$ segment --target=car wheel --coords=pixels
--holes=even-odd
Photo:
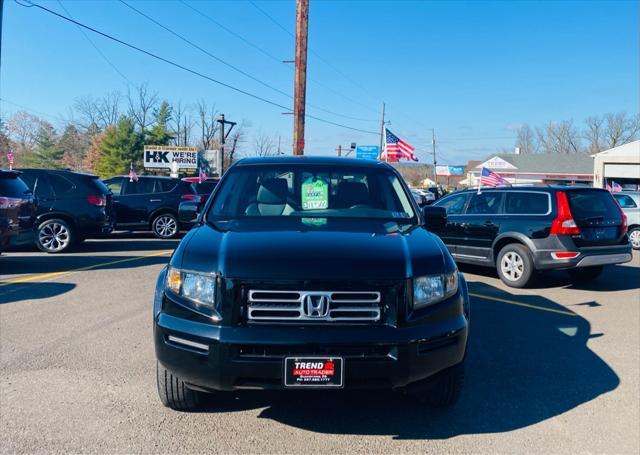
[[[633,249],[636,250],[640,250],[640,229],[639,227],[635,227],[630,230],[628,235]]]
[[[163,239],[167,239],[174,238],[179,232],[179,224],[177,218],[171,214],[166,213],[158,215],[153,221],[152,224],[152,231],[154,235],[158,238]]]
[[[200,399],[200,393],[187,387],[185,383],[179,378],[175,376],[156,360],[157,382],[157,388],[160,399],[164,406],[168,407],[175,410],[186,411],[195,409],[199,405]]]
[[[73,244],[75,240],[73,231],[69,224],[65,221],[60,219],[51,219],[45,221],[38,227],[36,243],[40,250],[47,253],[60,253],[68,250]]]
[[[433,377],[408,386],[408,396],[413,400],[435,407],[449,407],[455,405],[459,399],[464,383],[464,361],[438,373]]]
[[[569,274],[574,280],[581,281],[587,281],[595,279],[601,274],[603,270],[603,266],[593,266],[591,267],[579,267],[566,270]]]
[[[522,288],[532,284],[536,277],[534,265],[529,251],[525,246],[518,244],[508,244],[499,252],[496,266],[498,274],[501,279],[506,285],[516,288]]]

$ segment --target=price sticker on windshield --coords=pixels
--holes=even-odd
[[[328,208],[329,189],[327,182],[320,178],[309,178],[304,181],[302,185],[301,197],[303,210],[326,209]]]

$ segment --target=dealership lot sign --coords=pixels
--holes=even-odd
[[[155,146],[151,145],[144,147],[144,167],[148,169],[172,169],[172,163],[177,163],[179,169],[188,169],[195,170],[198,166],[198,149],[194,147]]]

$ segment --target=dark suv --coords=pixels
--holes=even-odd
[[[446,209],[448,218],[446,225],[436,231],[458,262],[496,267],[498,274],[504,283],[512,287],[524,287],[532,283],[538,271],[553,269],[566,269],[575,279],[595,279],[601,272],[604,265],[624,263],[631,260],[631,247],[627,234],[626,217],[610,193],[606,190],[583,187],[551,186],[532,186],[460,191],[449,195],[433,204]]]
[[[99,236],[112,230],[113,226],[111,210],[111,195],[107,187],[94,175],[64,170],[22,169],[21,177],[33,192],[37,200],[36,233],[37,231],[36,245],[43,251],[49,253],[59,253],[65,251],[86,238]]]
[[[164,405],[180,410],[196,406],[200,393],[238,389],[377,388],[403,389],[434,405],[451,405],[457,400],[462,386],[469,319],[469,300],[466,283],[441,240],[427,230],[425,223],[444,222],[444,209],[432,209],[426,221],[400,175],[389,164],[365,160],[311,157],[244,158],[229,169],[204,208],[195,227],[189,231],[158,278],[154,303],[154,329],[158,392]]]
[[[164,239],[172,238],[178,235],[181,227],[178,217],[178,209],[181,202],[188,200],[196,200],[197,196],[192,184],[176,178],[157,176],[140,176],[137,181],[133,181],[127,176],[118,176],[104,181],[113,194],[116,224],[116,230],[151,230],[156,237]]]
[[[0,170],[0,252],[4,251],[8,248],[33,243],[35,238],[34,225],[35,207],[33,195],[27,186],[20,178],[20,172]]]

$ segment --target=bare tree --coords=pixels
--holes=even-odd
[[[208,150],[214,150],[219,144],[216,135],[219,125],[217,121],[218,114],[214,104],[209,108],[205,100],[200,100],[196,105],[197,122],[200,135],[200,142],[199,146],[203,149]]]
[[[515,147],[519,148],[521,154],[530,154],[538,152],[538,145],[536,141],[535,133],[529,125],[523,124],[518,130],[516,142]]]
[[[271,137],[267,135],[260,130],[254,137],[253,145],[254,147],[252,153],[254,155],[263,157],[276,155],[277,152],[276,147],[276,141]]]
[[[633,141],[637,137],[640,130],[640,114],[634,117],[630,117],[624,112],[618,113],[610,113],[605,115],[605,123],[603,131],[604,146],[608,149]]]
[[[81,129],[87,132],[92,132],[103,131],[108,127],[116,124],[121,114],[121,106],[122,96],[120,92],[116,91],[107,92],[102,98],[97,98],[91,95],[87,95],[76,99],[74,103],[73,110],[77,115],[74,121]]]
[[[603,150],[603,133],[604,118],[596,116],[592,116],[585,119],[586,128],[582,136],[586,140],[588,152],[592,154],[597,153]]]
[[[127,94],[128,114],[131,118],[139,131],[144,134],[153,121],[153,113],[159,102],[159,96],[157,92],[150,92],[147,83],[139,85],[135,88],[135,92],[129,89]]]
[[[171,125],[174,138],[174,142],[176,146],[189,146],[191,142],[191,132],[193,125],[191,114],[191,110],[188,106],[184,106],[180,101],[174,108],[174,114]]]
[[[226,140],[225,147],[225,151],[227,155],[226,159],[227,159],[229,165],[233,163],[235,159],[235,156],[239,146],[245,142],[246,142],[246,129],[249,123],[243,119],[235,128],[228,139]]]
[[[574,125],[572,120],[557,122],[550,122],[543,127],[537,129],[537,139],[541,149],[545,153],[553,153],[568,154],[581,152],[580,139],[578,132]]]
[[[42,120],[38,117],[25,111],[17,111],[8,119],[7,128],[9,138],[15,143],[17,148],[16,152],[23,153],[32,151],[35,146],[37,132],[42,122]]]

